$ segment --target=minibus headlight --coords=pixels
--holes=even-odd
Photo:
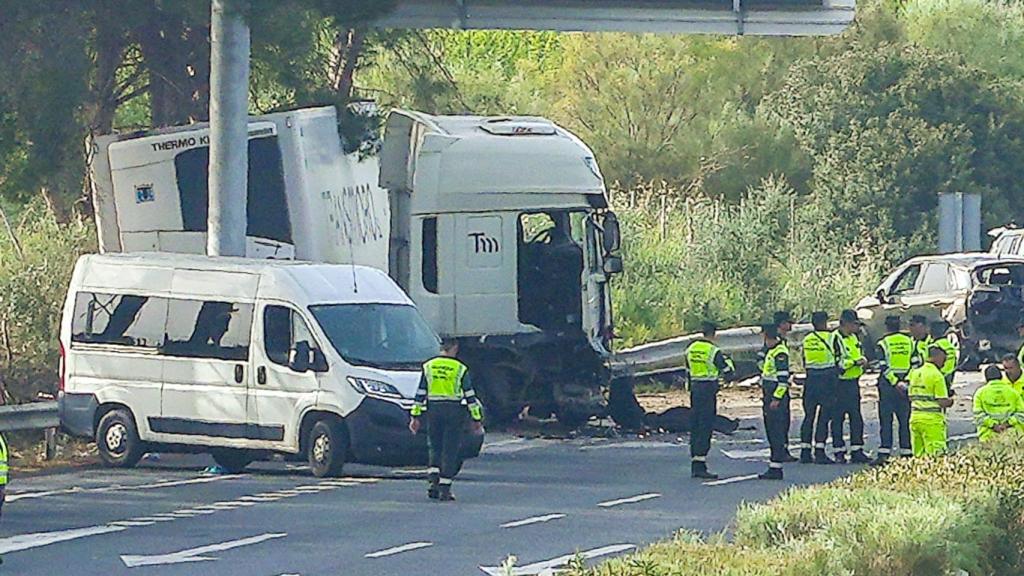
[[[379,381],[370,379],[353,377],[348,377],[347,379],[350,385],[359,392],[364,394],[400,398],[402,397],[401,393],[393,385]]]

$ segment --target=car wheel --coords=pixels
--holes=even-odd
[[[138,463],[144,453],[144,448],[139,436],[134,419],[128,410],[119,408],[110,411],[102,417],[96,431],[96,443],[99,455],[105,464],[111,467],[122,468],[129,468]]]
[[[249,451],[236,449],[219,449],[213,451],[211,454],[214,460],[218,465],[229,473],[234,474],[242,472],[254,459]]]
[[[311,429],[307,443],[307,457],[311,469],[315,477],[333,477],[341,474],[348,449],[348,442],[347,433],[343,423],[336,419],[325,419],[317,420]]]

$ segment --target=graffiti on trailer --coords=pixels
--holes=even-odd
[[[341,238],[350,238],[354,244],[366,244],[384,239],[384,231],[378,216],[373,195],[373,191],[370,184],[344,187],[338,192],[326,191],[322,193],[322,197],[329,202],[329,219],[339,233]]]

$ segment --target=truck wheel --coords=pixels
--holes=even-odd
[[[333,477],[341,474],[348,449],[348,442],[347,433],[343,425],[339,420],[325,418],[317,421],[311,429],[307,443],[308,459],[311,470],[316,477]]]
[[[229,473],[233,474],[237,474],[245,470],[246,467],[253,462],[254,458],[249,451],[236,449],[219,449],[211,452],[213,459],[218,465]]]
[[[481,371],[481,378],[476,384],[477,392],[485,413],[487,421],[496,424],[507,424],[515,420],[522,408],[512,401],[512,386],[513,376],[508,370],[489,367]]]
[[[110,411],[102,417],[96,431],[96,443],[99,455],[107,466],[118,468],[129,468],[135,466],[144,454],[144,448],[139,436],[134,419],[129,411],[121,407]]]

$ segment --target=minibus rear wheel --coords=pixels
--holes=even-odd
[[[348,449],[348,441],[347,432],[342,422],[335,418],[322,418],[315,423],[311,429],[307,444],[308,460],[311,469],[315,477],[333,477],[341,474]]]
[[[129,468],[138,463],[144,453],[144,447],[139,437],[134,419],[129,411],[123,408],[115,408],[107,413],[101,418],[96,431],[96,443],[99,455],[106,465],[118,468]]]

